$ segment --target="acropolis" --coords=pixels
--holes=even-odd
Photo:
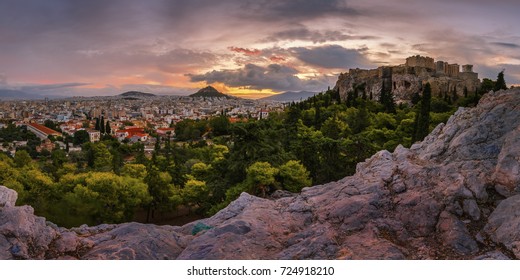
[[[413,94],[421,92],[424,84],[430,83],[433,95],[441,97],[447,94],[460,96],[473,93],[480,87],[480,81],[477,73],[473,72],[473,65],[467,64],[462,66],[462,72],[459,64],[442,61],[436,61],[432,58],[416,55],[407,58],[404,64],[396,66],[382,66],[375,69],[368,70],[364,69],[350,69],[348,73],[341,73],[335,88],[339,92],[342,99],[346,99],[347,93],[357,88],[363,88],[366,94],[373,99],[378,99],[380,95],[383,81],[391,83],[393,96],[397,102],[406,102],[410,101]]]

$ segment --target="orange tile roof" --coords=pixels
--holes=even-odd
[[[45,126],[35,123],[28,123],[27,125],[31,126],[36,129],[48,135],[60,135],[62,134]]]

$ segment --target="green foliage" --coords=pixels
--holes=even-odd
[[[495,82],[493,80],[486,78],[485,77],[482,81],[481,86],[481,91],[482,93],[486,93],[494,89],[495,87]]]
[[[504,70],[500,71],[497,77],[497,80],[494,86],[493,90],[495,91],[502,90],[506,90],[507,88],[507,86],[504,77]]]
[[[275,177],[278,172],[278,169],[271,166],[271,164],[267,162],[256,162],[250,166],[246,170],[246,185],[250,192],[258,195],[264,198],[268,192],[274,187],[276,181]]]
[[[100,134],[105,134],[105,125],[104,116],[102,116],[99,124],[99,131],[102,133]]]
[[[20,150],[15,153],[14,160],[14,165],[19,168],[21,168],[28,165],[32,162],[32,160],[28,152],[24,150]]]
[[[184,187],[181,191],[182,199],[183,197],[184,202],[191,206],[195,206],[200,207],[207,202],[208,194],[208,190],[205,182],[193,178],[189,178]]]
[[[67,226],[78,226],[78,223],[96,224],[103,223],[118,223],[130,220],[132,217],[136,207],[146,204],[150,201],[150,197],[147,192],[147,186],[140,180],[127,177],[123,177],[107,172],[93,172],[91,173],[77,175],[77,177],[68,177],[67,180],[72,180],[77,182],[71,191],[64,190],[63,199],[58,202],[59,207],[54,208],[51,212],[51,217],[54,216],[54,221],[59,224],[63,224]]]
[[[85,130],[79,130],[75,132],[73,138],[73,144],[76,145],[81,145],[85,143],[89,142],[89,135],[87,131]]]
[[[231,124],[229,120],[225,115],[220,115],[222,116],[215,117],[210,120],[209,123],[210,128],[213,135],[216,136],[229,135],[230,127],[231,129]]]
[[[95,118],[96,122],[95,123],[95,127],[94,129],[98,131],[100,130],[101,126],[100,120],[99,118]]]
[[[126,163],[121,170],[121,176],[127,176],[133,178],[144,179],[147,175],[147,169],[145,165],[141,164],[138,164]]]
[[[290,160],[279,168],[279,175],[281,183],[283,188],[291,192],[300,192],[302,188],[307,187],[311,185],[311,181],[309,177],[309,173],[303,165],[298,161],[294,160]]]
[[[203,120],[198,120],[184,119],[175,125],[176,136],[177,140],[182,141],[195,141],[200,140],[203,135],[208,131],[208,125],[207,121]]]
[[[324,136],[336,140],[342,137],[343,137],[344,133],[349,134],[350,130],[345,122],[343,122],[339,120],[335,117],[330,117],[325,121],[321,127],[321,131]]]
[[[108,149],[105,144],[100,142],[101,143],[96,143],[92,145],[93,149],[93,153],[94,159],[93,164],[93,168],[98,171],[110,171],[112,168],[112,155]]]
[[[105,127],[105,133],[107,134],[111,134],[111,132],[110,121],[107,121]]]
[[[429,132],[430,118],[431,92],[431,87],[429,83],[427,83],[424,88],[422,96],[418,114],[416,115],[415,130],[412,140],[414,142],[423,140],[427,136]]]

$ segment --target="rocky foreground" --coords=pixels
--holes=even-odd
[[[392,153],[383,150],[357,166],[356,174],[336,182],[304,189],[300,195],[278,193],[276,199],[263,199],[245,194],[214,216],[179,227],[132,223],[67,229],[58,227],[34,215],[31,206],[14,206],[17,196],[16,192],[0,186],[0,259],[520,259],[520,112],[520,88],[486,94],[475,109],[459,109],[446,125],[440,124],[423,142],[406,149],[400,146]]]

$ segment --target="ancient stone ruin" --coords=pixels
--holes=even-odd
[[[414,93],[421,93],[424,84],[430,83],[433,96],[442,97],[446,95],[454,96],[452,95],[462,96],[465,94],[471,94],[478,90],[480,86],[480,81],[478,78],[478,73],[473,72],[473,65],[463,65],[461,73],[459,64],[452,64],[442,61],[436,61],[432,58],[417,55],[407,58],[405,64],[396,66],[383,66],[376,69],[367,70],[363,69],[350,69],[348,73],[341,73],[334,89],[339,91],[341,98],[345,100],[349,91],[361,90],[365,92],[367,97],[378,100],[381,93],[384,78],[391,79],[392,89],[392,93],[396,102],[400,103],[410,101]]]

